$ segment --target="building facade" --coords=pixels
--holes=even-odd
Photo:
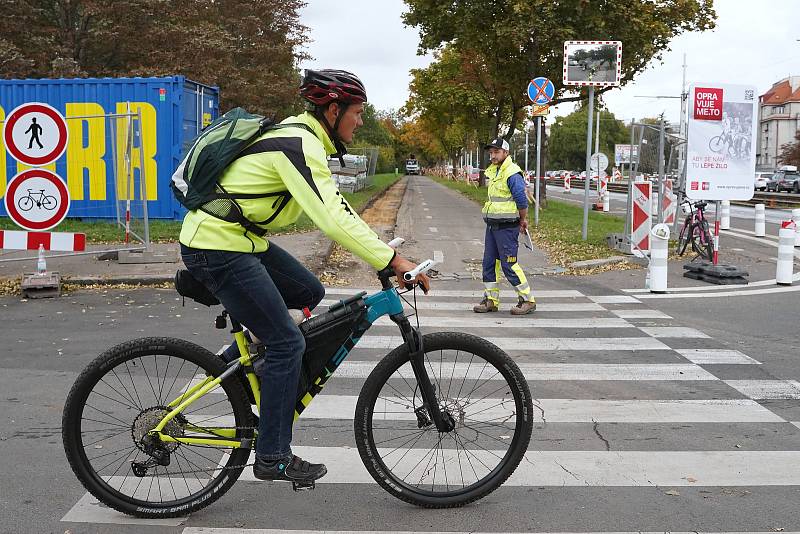
[[[800,124],[800,76],[790,76],[775,83],[765,94],[760,96],[757,154],[757,168],[763,170],[771,170],[778,167],[781,150],[783,145],[795,142],[795,135]]]

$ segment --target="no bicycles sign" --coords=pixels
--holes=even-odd
[[[34,168],[22,172],[14,177],[7,187],[4,198],[6,211],[11,219],[18,225],[26,230],[37,231],[47,230],[56,226],[65,218],[68,211],[70,202],[68,190],[63,180],[55,174],[46,169]]]

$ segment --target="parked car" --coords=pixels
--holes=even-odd
[[[755,190],[760,191],[767,191],[767,184],[770,178],[774,173],[772,172],[756,172],[754,186]]]
[[[793,191],[800,194],[800,174],[798,171],[796,166],[790,166],[786,165],[779,168],[773,175],[767,184],[767,190],[779,192],[786,191]]]
[[[777,184],[777,191],[780,192],[785,191],[789,192],[800,193],[800,173],[796,172],[790,172],[786,171],[788,172],[784,172],[783,176]]]

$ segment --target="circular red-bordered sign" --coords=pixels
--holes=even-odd
[[[66,217],[70,204],[69,192],[65,183],[59,176],[46,169],[34,168],[22,172],[15,176],[8,185],[4,197],[5,209],[10,218],[19,226],[29,231],[43,231],[55,227]]]
[[[44,166],[56,161],[65,151],[68,140],[68,131],[65,119],[55,108],[43,103],[33,102],[19,106],[9,113],[4,124],[3,133],[3,139],[8,150],[15,159],[29,166]]]

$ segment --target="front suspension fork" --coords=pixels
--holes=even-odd
[[[435,389],[428,374],[424,359],[424,350],[422,337],[418,330],[412,327],[407,317],[403,313],[389,316],[400,328],[402,336],[410,353],[410,361],[424,404],[430,417],[436,426],[439,432],[451,432],[455,426],[455,422],[448,412],[442,411],[437,398]]]

